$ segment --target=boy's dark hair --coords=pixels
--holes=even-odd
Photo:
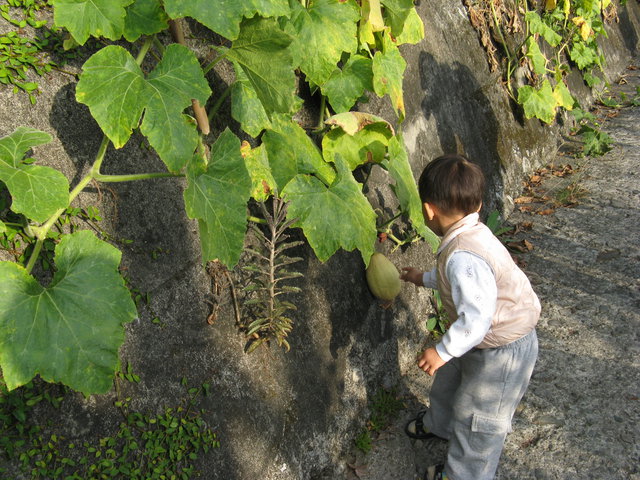
[[[466,215],[475,212],[481,204],[484,190],[485,181],[483,173],[479,166],[471,162],[466,156],[459,154],[448,154],[436,158],[426,166],[421,175],[418,184],[421,201],[431,203],[445,212],[458,212]]]

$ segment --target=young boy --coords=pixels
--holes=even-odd
[[[440,437],[449,441],[446,464],[428,468],[425,479],[474,480],[489,480],[494,478],[506,435],[510,431],[512,416],[526,389],[537,357],[538,347],[535,329],[540,313],[540,303],[526,276],[516,265],[505,247],[479,219],[484,187],[484,177],[480,168],[461,155],[444,155],[427,164],[419,180],[419,190],[426,224],[443,239],[437,253],[436,267],[428,273],[408,266],[402,269],[401,279],[422,286],[438,289],[445,309],[452,324],[437,345],[424,351],[418,361],[418,366],[430,375],[436,374],[430,394],[430,407],[407,425],[407,433],[414,438]]]

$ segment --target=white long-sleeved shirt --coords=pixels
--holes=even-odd
[[[454,321],[435,348],[444,361],[448,361],[454,357],[458,357],[470,350],[481,342],[489,330],[496,310],[497,296],[497,286],[492,269],[482,258],[473,253],[465,251],[456,251],[448,259],[446,265],[446,275],[451,285],[452,297],[459,318]],[[423,274],[423,285],[428,288],[437,289],[436,268]]]

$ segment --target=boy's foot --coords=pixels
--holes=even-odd
[[[425,473],[424,480],[447,480],[448,478],[444,472],[444,465],[440,464],[441,465],[436,465],[428,467],[427,471]]]
[[[423,440],[428,439],[434,438],[446,440],[430,432],[426,429],[423,424],[423,418],[427,410],[421,410],[414,419],[408,422],[405,427],[405,432],[410,438]]]

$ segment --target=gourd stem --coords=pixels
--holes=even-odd
[[[219,96],[214,104],[211,108],[208,114],[208,119],[210,123],[214,117],[219,109],[222,103],[229,95],[231,91],[232,84],[227,87],[223,93]]]
[[[151,36],[146,38],[144,43],[141,48],[136,58],[136,64],[141,65],[152,44],[154,40],[155,36]]]

